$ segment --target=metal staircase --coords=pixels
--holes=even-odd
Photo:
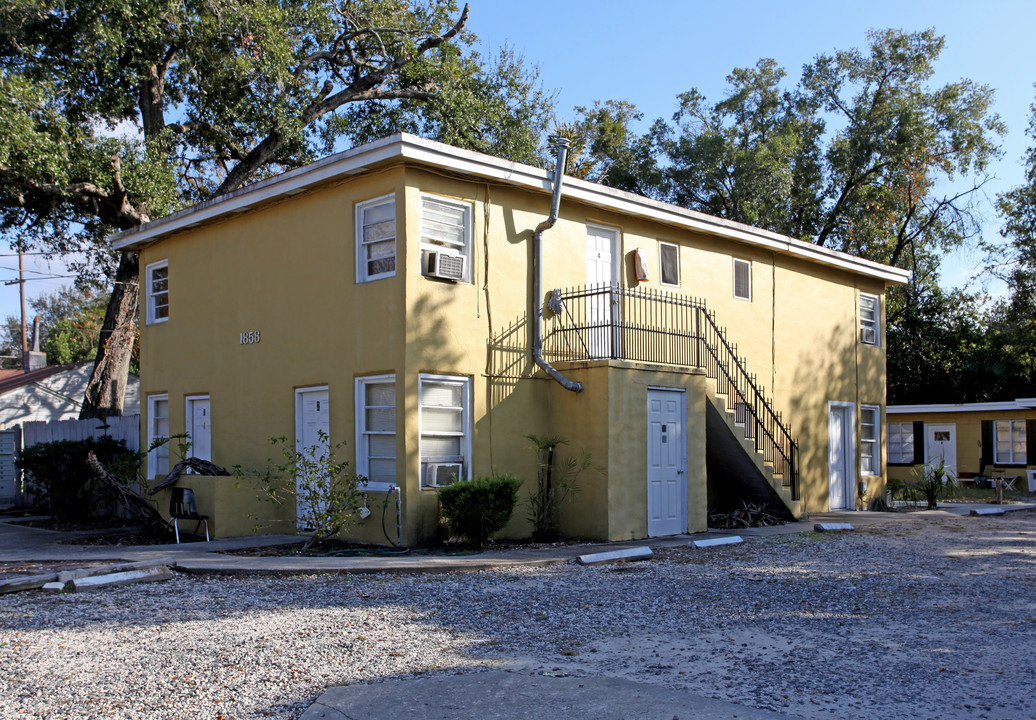
[[[715,383],[717,394],[723,397],[726,412],[731,414],[733,427],[737,428],[769,469],[774,481],[787,490],[793,502],[799,500],[797,464],[798,447],[780,413],[774,409],[755,375],[747,371],[746,363],[703,300],[658,290],[626,288],[614,284],[554,290],[544,322],[544,355],[551,363],[598,359],[617,359],[701,368]]]

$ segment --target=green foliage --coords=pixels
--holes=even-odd
[[[345,442],[331,446],[329,435],[320,430],[317,444],[299,449],[285,437],[271,438],[271,444],[278,448],[278,460],[268,459],[266,470],[247,472],[237,465],[232,473],[239,477],[257,478],[260,488],[259,498],[276,506],[295,507],[299,529],[310,534],[304,547],[308,548],[317,542],[335,537],[356,517],[362,504],[363,492],[358,486],[365,481],[363,477],[349,471],[347,462],[337,458]]]
[[[946,468],[942,462],[938,464],[928,465],[914,470],[911,484],[914,490],[926,501],[928,510],[937,509],[938,500],[953,497],[956,492],[957,480]]]
[[[510,474],[497,474],[491,477],[481,477],[468,481],[458,481],[437,490],[442,516],[448,523],[451,531],[465,538],[475,547],[482,547],[491,536],[507,525],[513,513],[522,481]]]
[[[46,353],[48,365],[56,365],[91,360],[96,356],[98,337],[109,298],[108,293],[94,293],[89,288],[69,287],[32,298],[29,303],[34,315],[40,315],[40,349]],[[20,333],[20,317],[8,316],[3,326],[5,354],[19,356],[21,344]],[[32,347],[32,316],[27,318],[28,346]],[[139,347],[135,344],[133,371],[139,363]],[[19,359],[16,364],[22,366]]]
[[[523,57],[505,46],[496,56],[484,59],[473,51],[464,57],[457,48],[442,51],[439,65],[427,67],[440,89],[435,103],[411,100],[388,103],[357,104],[345,110],[333,125],[333,136],[345,136],[355,145],[398,132],[406,132],[518,162],[537,164],[541,153],[542,138],[554,109],[554,97],[541,88],[538,68],[527,65]]]
[[[681,95],[673,125],[658,121],[650,134],[665,164],[657,194],[673,202],[736,221],[744,222],[880,262],[910,267],[916,256],[955,247],[980,230],[967,202],[981,183],[989,161],[998,154],[997,140],[1006,130],[992,108],[993,90],[966,80],[934,88],[929,85],[945,41],[931,30],[913,33],[885,29],[869,33],[869,47],[821,55],[804,68],[802,78],[793,89],[783,89],[784,71],[771,59],[760,60],[754,68],[736,69],[728,78],[730,89],[725,99],[713,106],[695,89]],[[942,194],[942,182],[969,175],[979,178],[970,189]]]
[[[395,129],[392,117],[407,118],[403,128],[516,159],[533,160],[552,102],[519,57],[506,50],[490,62],[465,49],[474,39],[462,30],[467,19],[453,0],[262,0],[228,3],[217,0],[80,0],[75,3],[28,0],[0,5],[0,230],[15,231],[27,247],[43,247],[57,253],[86,252],[79,269],[96,277],[110,275],[115,257],[103,239],[109,231],[127,228],[280,171],[296,167],[372,133]],[[381,120],[362,123],[365,113]]]
[[[37,506],[46,508],[57,518],[64,520],[80,520],[109,512],[109,498],[103,486],[95,481],[86,461],[89,452],[94,452],[99,461],[117,477],[127,483],[136,478],[144,455],[127,449],[124,441],[105,437],[96,439],[91,438],[81,441],[59,441],[37,444],[24,449],[16,462],[17,466],[26,473],[26,484],[34,496]]]
[[[990,352],[987,340],[987,319],[980,298],[959,290],[945,291],[933,284],[922,286],[915,280],[910,286],[889,290],[887,308],[887,399],[889,404],[919,404],[948,402],[977,402],[997,399],[1003,391],[1003,382],[1007,369],[1002,358]]]
[[[659,177],[649,138],[635,135],[631,125],[644,117],[633,104],[625,101],[610,100],[606,102],[596,101],[591,108],[575,107],[581,119],[574,123],[556,123],[547,143],[554,146],[558,138],[564,137],[573,142],[569,157],[567,173],[575,177],[633,192],[650,195],[652,188],[658,184]],[[553,168],[554,157],[546,158],[547,167]]]
[[[567,445],[569,441],[559,436],[548,436],[526,435],[532,441],[537,455],[537,487],[529,494],[529,519],[533,526],[533,538],[538,540],[556,536],[558,529],[558,513],[563,502],[577,491],[579,475],[584,471],[593,468],[591,455],[583,450],[577,457],[571,456],[561,459],[555,456],[558,445]]]

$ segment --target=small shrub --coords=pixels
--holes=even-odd
[[[459,481],[438,489],[442,517],[449,523],[450,529],[477,547],[482,547],[491,536],[507,525],[513,513],[522,481],[509,474],[498,474],[491,477],[480,477],[470,481]]]
[[[285,437],[271,438],[271,444],[279,447],[280,461],[268,460],[266,470],[262,472],[246,472],[239,466],[234,467],[234,476],[257,478],[261,488],[259,498],[272,504],[282,506],[294,502],[299,526],[311,533],[304,546],[305,550],[318,542],[335,537],[357,516],[363,495],[358,485],[365,479],[348,470],[348,462],[339,460],[337,454],[346,443],[340,443],[331,447],[329,435],[320,430],[317,444],[300,450]]]
[[[938,465],[927,465],[920,471],[915,470],[915,479],[913,484],[918,494],[926,500],[928,510],[936,509],[940,498],[952,497],[956,493],[957,483],[956,479],[946,468],[941,461]]]
[[[556,536],[558,528],[558,511],[566,498],[577,491],[579,474],[593,466],[590,454],[585,451],[581,452],[578,457],[568,457],[560,461],[555,456],[558,445],[568,445],[567,439],[556,436],[548,436],[526,435],[533,443],[537,456],[537,485],[529,495],[529,519],[533,526],[533,537],[536,541]]]
[[[143,455],[129,450],[124,441],[103,437],[76,441],[59,441],[37,444],[24,449],[15,464],[26,473],[26,483],[35,497],[38,506],[46,508],[58,519],[70,521],[83,520],[109,511],[110,495],[95,479],[87,464],[87,455],[91,452],[122,481],[128,484],[136,480]]]

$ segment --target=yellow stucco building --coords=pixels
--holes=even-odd
[[[271,454],[269,438],[286,436],[307,447],[323,429],[366,478],[372,515],[349,532],[362,541],[395,541],[395,502],[404,544],[427,542],[440,532],[435,485],[459,478],[508,471],[535,484],[536,459],[526,435],[559,435],[569,440],[562,452],[588,451],[599,471],[583,474],[578,491],[563,508],[561,530],[571,536],[624,539],[706,530],[706,510],[752,499],[796,517],[804,512],[857,507],[884,486],[884,288],[907,280],[906,272],[757,229],[568,177],[556,194],[553,173],[405,135],[387,137],[160,219],[115,238],[115,248],[140,252],[142,439],[188,432],[193,453],[223,466],[260,467]],[[190,478],[202,511],[212,516],[217,537],[294,526],[293,507],[274,514],[244,481],[233,478]],[[148,475],[161,477],[171,464],[168,449],[149,456]],[[521,505],[504,534],[521,537],[531,530]],[[388,534],[380,524],[384,497],[390,500]]]
[[[1012,401],[952,404],[904,405],[888,406],[887,455],[886,460],[890,477],[909,481],[926,465],[942,463],[949,472],[962,481],[968,482],[977,477],[1006,477],[1014,489],[1036,490],[1036,406],[1036,398],[1023,398]]]

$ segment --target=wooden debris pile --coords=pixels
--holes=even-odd
[[[708,510],[708,527],[714,529],[733,529],[782,525],[785,521],[782,517],[771,512],[765,505],[750,503],[742,501],[742,507],[734,510]]]
[[[117,503],[129,513],[132,518],[142,531],[157,535],[161,535],[165,530],[166,522],[154,507],[131,488],[122,483],[99,462],[95,454],[91,451],[87,456],[87,463],[97,480],[103,484],[113,495]]]
[[[0,595],[26,590],[40,589],[46,592],[74,592],[146,582],[169,580],[173,575],[171,567],[175,566],[174,558],[166,557],[157,559],[84,568],[74,570],[11,578],[0,582]]]

